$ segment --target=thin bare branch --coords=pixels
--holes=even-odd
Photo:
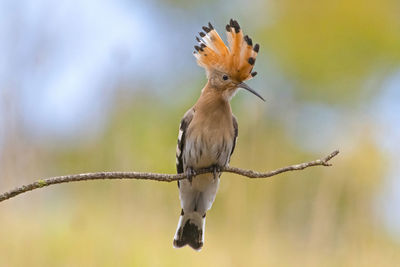
[[[33,183],[21,186],[0,195],[0,202],[4,201],[26,192],[51,185],[71,182],[82,181],[106,179],[137,179],[170,182],[187,178],[184,173],[180,174],[165,174],[141,172],[97,172],[95,173],[88,173],[53,177],[45,179],[41,179]],[[300,170],[313,166],[330,166],[332,165],[328,162],[340,152],[336,150],[324,158],[309,162],[289,166],[267,172],[262,173],[251,170],[247,170],[229,166],[221,169],[221,172],[228,172],[233,173],[250,178],[265,178],[277,175],[284,172]],[[213,172],[213,168],[206,168],[204,169],[196,170],[196,174],[210,173]]]

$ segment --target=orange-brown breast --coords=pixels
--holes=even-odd
[[[216,164],[220,166],[225,166],[229,161],[234,141],[234,132],[231,109],[228,101],[224,100],[221,95],[210,90],[211,91],[204,91],[195,106],[195,111],[194,116],[187,130],[186,137],[186,142],[184,152],[184,165],[196,168],[210,167],[212,165]]]

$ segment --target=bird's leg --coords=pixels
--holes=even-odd
[[[218,173],[222,172],[221,171],[221,167],[216,164],[212,166],[213,170],[214,179],[215,181],[218,177]]]
[[[190,183],[191,184],[192,184],[192,180],[195,175],[196,177],[196,173],[193,167],[188,167],[186,170],[186,176],[188,180]]]

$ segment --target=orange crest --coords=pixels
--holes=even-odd
[[[258,73],[252,71],[259,49],[258,43],[253,46],[251,38],[246,35],[244,37],[242,31],[237,21],[231,19],[229,24],[226,26],[229,49],[225,44],[210,22],[207,27],[205,26],[201,28],[205,31],[199,33],[201,39],[197,37],[195,38],[200,44],[195,46],[194,56],[196,57],[197,63],[208,71],[212,71],[214,69],[225,73],[235,80],[241,82],[249,79],[255,76]]]

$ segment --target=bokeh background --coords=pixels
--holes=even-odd
[[[130,170],[175,173],[175,147],[179,122],[185,111],[193,105],[206,81],[204,71],[197,66],[192,55],[195,36],[209,20],[224,37],[224,27],[231,17],[237,19],[246,33],[262,46],[254,69],[260,74],[249,83],[267,99],[265,103],[245,92],[239,92],[231,103],[239,122],[239,141],[230,165],[258,170],[267,170],[322,157],[338,148],[341,152],[330,168],[317,167],[268,179],[252,180],[224,173],[216,202],[207,217],[205,246],[199,254],[188,248],[177,250],[171,247],[180,209],[176,183],[133,181],[99,181],[60,185],[30,192],[0,204],[0,266],[369,266],[394,266],[400,263],[400,80],[400,4],[398,0],[269,1],[107,0],[2,0],[0,8],[0,192],[42,177],[97,171]]]

